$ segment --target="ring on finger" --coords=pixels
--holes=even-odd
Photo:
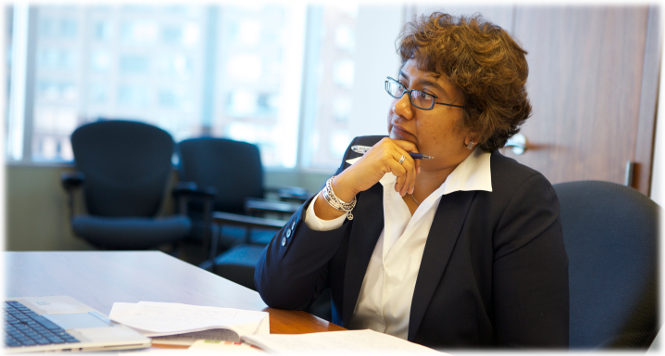
[[[404,161],[405,159],[405,157],[406,156],[402,155],[399,161],[400,166]]]

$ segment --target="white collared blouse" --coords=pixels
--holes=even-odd
[[[383,187],[384,228],[380,235],[371,257],[349,327],[353,329],[368,328],[402,338],[407,340],[410,310],[413,294],[427,237],[442,196],[458,191],[470,191],[479,190],[491,192],[490,153],[477,148],[464,161],[459,164],[442,185],[420,203],[413,215],[399,194],[394,188],[396,178],[392,173],[388,173],[379,181]],[[348,213],[329,221],[319,219],[314,212],[315,197],[308,207],[305,222],[310,229],[321,231],[332,230],[341,226]],[[346,162],[353,164],[358,159],[353,159]]]

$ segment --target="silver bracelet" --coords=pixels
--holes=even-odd
[[[353,215],[351,212],[354,208],[357,202],[357,199],[354,195],[353,201],[349,203],[343,201],[336,196],[333,190],[332,186],[332,182],[335,177],[336,176],[332,176],[328,181],[327,179],[326,185],[322,192],[324,198],[328,203],[332,207],[337,210],[341,211],[348,212],[347,219],[349,220],[353,220]]]

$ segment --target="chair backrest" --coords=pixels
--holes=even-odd
[[[629,347],[646,348],[651,344],[658,330],[657,268],[658,238],[658,205],[634,189],[614,183],[598,181],[577,181],[554,185],[561,207],[561,220],[565,245],[569,260],[570,316],[570,348],[616,348]]]
[[[263,172],[259,150],[257,146],[249,143],[220,138],[204,137],[184,140],[178,144],[180,180],[195,182],[200,187],[211,186],[217,188],[218,194],[215,199],[214,210],[233,213],[244,213],[245,198],[262,198],[264,194],[263,177]]]
[[[172,160],[175,144],[171,136],[165,131],[157,127],[139,122],[119,120],[92,122],[81,126],[72,133],[71,140],[76,169],[85,174],[84,192],[87,212],[93,215],[110,216],[132,216],[147,217],[154,216],[159,209],[172,172]]]

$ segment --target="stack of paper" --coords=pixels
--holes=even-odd
[[[297,335],[269,334],[269,314],[265,312],[248,311],[236,309],[198,306],[176,303],[140,302],[138,303],[114,303],[110,315],[111,319],[135,329],[153,339],[154,344],[170,344],[193,345],[197,339],[242,342],[255,346],[270,353],[302,354],[351,352],[356,353],[396,354],[429,353],[438,352],[429,348],[392,336],[371,330],[332,331]],[[225,343],[205,342],[199,341],[198,346],[210,351],[219,348],[229,349],[229,345]],[[258,351],[245,345],[242,351]],[[241,349],[236,345],[235,351]]]
[[[285,354],[318,354],[322,353],[339,355],[345,353],[360,354],[364,355],[369,354],[404,354],[435,353],[442,354],[442,353],[418,344],[396,337],[371,330],[367,329],[364,330],[334,331],[294,335],[282,335],[278,334],[262,335],[247,335],[243,337],[243,341],[260,348],[270,353]]]
[[[224,308],[190,305],[178,303],[140,302],[138,303],[114,303],[109,317],[115,321],[133,328],[145,335],[153,338],[153,343],[191,344],[200,339],[228,341],[238,342],[244,335],[269,335],[269,314],[265,312],[249,311],[230,308]]]
[[[245,343],[225,341],[198,340],[187,349],[188,351],[197,353],[197,354],[205,352],[207,353],[218,352],[223,352],[232,354],[245,353],[261,354],[266,355],[266,352],[260,349]]]

